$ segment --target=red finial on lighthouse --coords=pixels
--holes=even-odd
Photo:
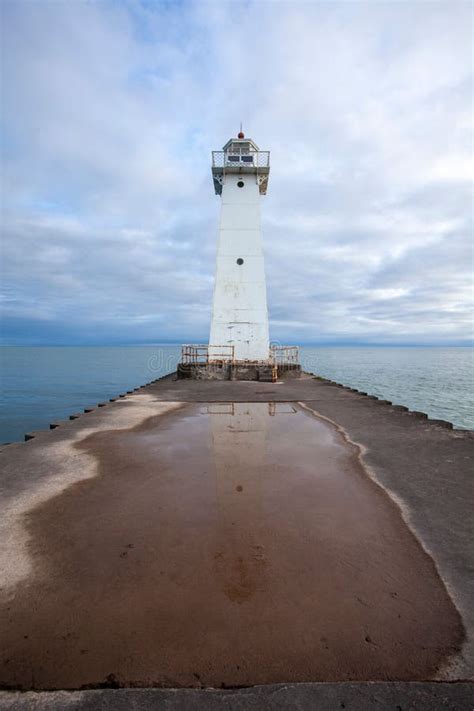
[[[245,136],[242,130],[242,121],[240,124],[240,132],[238,133],[238,137],[239,139],[243,139]]]

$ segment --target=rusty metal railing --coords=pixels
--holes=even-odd
[[[186,364],[200,364],[219,363],[224,362],[231,363],[235,363],[235,345],[195,344],[186,344],[182,346],[181,359],[181,363]],[[274,367],[281,365],[299,364],[299,346],[290,346],[270,345],[269,356],[268,361],[257,361],[263,365],[268,364]],[[255,363],[256,361],[241,361]]]
[[[276,365],[291,364],[299,364],[299,346],[290,346],[270,345],[270,359],[272,363]]]
[[[221,362],[234,362],[234,345],[191,344],[186,344],[182,346],[181,359],[181,363],[186,364],[205,364]]]

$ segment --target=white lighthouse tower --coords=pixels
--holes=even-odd
[[[260,200],[267,190],[270,166],[269,151],[261,151],[254,141],[246,139],[241,129],[237,137],[228,141],[221,151],[212,151],[212,173],[215,192],[222,198],[210,338],[208,344],[187,344],[182,346],[182,357],[177,370],[178,378],[275,381],[279,377],[299,377],[301,370],[296,346],[270,346],[266,288],[260,214]]]
[[[209,345],[209,359],[214,360],[232,359],[236,362],[268,363],[270,357],[267,301],[260,213],[260,196],[266,194],[269,172],[269,152],[260,150],[252,140],[246,138],[241,130],[236,139],[230,139],[221,151],[214,151],[212,155],[212,172],[215,190],[222,198],[212,318]]]

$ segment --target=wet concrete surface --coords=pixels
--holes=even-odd
[[[357,450],[336,427],[294,402],[191,403],[141,420],[133,427],[91,429],[72,442],[77,470],[94,462],[95,470],[22,514],[31,569],[4,597],[0,612],[1,644],[0,682],[12,688],[78,688],[97,685],[234,686],[287,682],[434,678],[461,646],[464,635],[462,621],[433,562],[403,519],[399,507],[364,470]],[[22,446],[30,452],[44,443],[33,441]],[[156,387],[146,392],[156,398]]]
[[[462,653],[450,667],[443,668],[442,678],[459,679],[474,678],[474,519],[472,512],[474,497],[474,431],[447,429],[444,425],[383,401],[368,397],[323,379],[316,379],[304,373],[300,379],[273,384],[259,383],[189,383],[187,390],[172,374],[145,388],[157,401],[166,402],[176,397],[184,401],[243,399],[251,401],[276,401],[301,402],[342,429],[348,438],[360,446],[369,475],[381,485],[398,504],[407,523],[434,560],[437,568],[462,615],[467,634]]]

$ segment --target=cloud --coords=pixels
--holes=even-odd
[[[272,338],[305,342],[466,342],[471,336],[471,195],[470,180],[471,52],[470,4],[462,2],[390,3],[243,3],[30,2],[3,1],[3,235],[4,337],[7,342],[133,342],[208,340],[219,205],[210,177],[210,150],[219,149],[243,120],[245,130],[263,148],[272,150],[269,193],[262,203]]]

